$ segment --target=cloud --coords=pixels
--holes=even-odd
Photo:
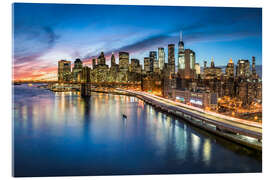
[[[259,24],[252,24],[249,18],[261,18],[261,16],[256,13],[246,13],[247,9],[243,9],[244,13],[237,14],[240,9],[233,9],[230,8],[226,9],[222,9],[222,14],[229,14],[229,17],[223,18],[218,15],[221,9],[208,9],[208,12],[202,17],[198,19],[198,20],[187,25],[179,24],[174,27],[166,32],[152,36],[128,45],[122,47],[118,49],[111,50],[115,52],[124,51],[129,51],[136,52],[145,50],[151,48],[177,42],[179,41],[179,35],[180,31],[183,31],[184,37],[184,41],[191,43],[198,42],[221,41],[228,41],[250,37],[261,37],[261,27],[258,27]],[[213,15],[217,13],[217,16]]]
[[[55,34],[55,33],[51,27],[45,26],[47,27],[35,27],[31,28],[27,27],[20,27],[22,28],[16,30],[14,34],[14,63],[22,63],[28,61],[34,61],[54,47],[56,41],[59,37],[59,36]]]
[[[46,68],[52,68],[57,60],[57,58],[61,59],[63,54],[60,55],[55,52],[60,49],[65,53],[71,55],[67,58],[75,58],[80,57],[85,64],[91,64],[91,59],[96,58],[103,49],[108,62],[113,51],[117,59],[119,51],[126,51],[137,54],[141,56],[150,49],[157,50],[157,47],[166,47],[171,43],[177,43],[179,40],[179,31],[183,31],[185,44],[190,44],[199,42],[222,41],[228,41],[250,37],[261,37],[261,9],[237,8],[203,8],[203,10],[199,8],[194,8],[180,13],[175,13],[175,19],[169,19],[164,26],[159,27],[153,24],[156,21],[143,23],[142,29],[136,29],[136,25],[140,26],[142,21],[125,21],[125,26],[116,20],[112,21],[113,15],[104,22],[101,18],[99,23],[94,26],[99,32],[93,31],[88,32],[83,36],[85,25],[80,17],[85,17],[84,10],[80,11],[67,11],[67,13],[72,12],[69,16],[59,11],[59,7],[55,7],[55,11],[51,10],[44,14],[45,11],[40,11],[42,15],[39,18],[37,13],[37,17],[33,17],[31,12],[29,15],[29,22],[25,16],[25,11],[22,11],[14,25],[14,70],[17,76],[30,74],[31,71],[36,70],[35,75],[38,74],[38,67],[41,74],[45,72]],[[109,26],[112,22],[120,28],[115,31],[110,27],[107,29],[103,29]],[[86,38],[92,34],[96,33],[101,35],[90,39]],[[152,31],[156,33],[143,34],[143,31]],[[46,59],[45,56],[51,53],[55,55]],[[54,27],[61,35],[62,40],[55,32]],[[123,25],[127,31],[126,34],[121,30]],[[56,26],[52,25],[51,20],[56,24],[61,26]],[[129,24],[131,31],[126,29]],[[49,62],[45,68],[43,64]],[[63,7],[62,12],[67,10]],[[198,9],[201,13],[196,13]],[[137,31],[132,32],[133,28]],[[64,17],[59,18],[62,14]],[[50,12],[54,12],[52,16]],[[68,32],[66,28],[70,28]],[[71,17],[76,19],[76,22]]]

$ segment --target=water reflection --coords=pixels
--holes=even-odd
[[[203,161],[207,164],[205,165],[209,165],[210,164],[211,152],[211,146],[210,141],[211,140],[207,139],[204,141],[203,150]]]
[[[132,97],[95,93],[89,98],[83,98],[77,93],[55,93],[38,89],[34,87],[22,87],[15,88],[14,121],[15,164],[15,172],[18,176],[59,175],[78,175],[119,174],[177,173],[208,172],[256,172],[261,171],[261,156],[240,146],[219,139],[206,133],[193,128],[172,116],[159,112],[139,99]],[[239,162],[236,168],[232,162]],[[127,115],[127,119],[123,119],[122,114]]]
[[[193,133],[191,135],[192,145],[193,151],[192,149],[193,153],[194,159],[196,162],[200,159],[197,158],[199,158],[200,144],[200,137]]]

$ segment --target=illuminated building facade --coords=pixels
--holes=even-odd
[[[171,66],[167,63],[165,63],[164,66],[162,77],[162,96],[166,98],[173,98],[173,89],[177,88],[176,87],[176,78],[175,74],[172,74],[171,70]]]
[[[150,51],[149,55],[151,62],[152,64],[153,62],[153,72],[154,72],[158,73],[159,71],[159,65],[157,57],[157,52],[155,51]]]
[[[96,59],[94,59],[96,58],[92,59],[92,68],[94,69],[96,67],[97,63],[96,64]]]
[[[158,59],[159,69],[162,70],[163,70],[165,61],[165,55],[164,48],[160,47],[159,49],[158,47]]]
[[[218,104],[217,100],[217,96],[218,97],[216,93],[202,92],[194,92],[187,90],[182,90],[174,89],[173,92],[173,97],[176,101],[187,104],[190,104],[196,107],[202,108],[206,109],[204,108],[216,109]]]
[[[73,80],[73,82],[80,82],[81,78],[81,74],[83,66],[83,64],[81,60],[80,59],[76,59],[74,63],[74,66],[72,70]]]
[[[215,67],[214,60],[212,57],[211,62],[211,66],[209,67],[204,68],[204,75],[203,73],[204,79],[221,79],[222,73],[222,69],[219,67]]]
[[[234,64],[232,60],[233,59],[230,59],[226,67],[225,71],[224,88],[225,90],[224,94],[225,96],[229,96],[231,97],[235,96],[235,92],[234,87],[235,87],[234,78]]]
[[[236,69],[236,77],[239,78],[246,79],[250,77],[251,73],[250,69],[250,65],[249,60],[245,60],[242,59],[238,60],[238,61]]]
[[[216,67],[212,57],[210,67],[207,67],[207,61],[204,61],[203,70],[201,71],[200,63],[196,63],[195,52],[189,49],[184,49],[184,43],[181,36],[178,45],[178,71],[175,75],[175,49],[173,44],[168,44],[168,63],[165,63],[165,57],[164,48],[159,47],[157,51],[149,51],[149,57],[144,58],[144,63],[143,70],[139,59],[132,58],[129,64],[129,52],[119,52],[119,64],[117,64],[113,52],[110,59],[111,66],[106,65],[106,59],[103,52],[97,58],[92,60],[92,69],[84,67],[80,59],[76,59],[71,74],[71,65],[70,61],[62,60],[58,62],[58,78],[59,82],[72,82],[83,83],[89,80],[96,86],[123,87],[132,88],[149,92],[161,96],[194,106],[202,108],[206,108],[217,109],[217,105],[223,109],[221,110],[231,112],[231,109],[224,110],[225,106],[230,107],[231,99],[235,99],[234,101],[240,102],[241,106],[247,108],[256,103],[262,104],[262,82],[256,71],[255,57],[252,57],[252,66],[250,67],[249,60],[238,60],[237,66],[235,71],[233,59],[230,59],[223,73],[222,67]],[[221,99],[221,103],[218,104],[217,98]],[[227,101],[223,101],[222,99],[227,99]]]
[[[67,82],[71,81],[72,78],[71,73],[71,61],[61,60],[59,61],[58,62],[58,81],[61,82]]]
[[[101,52],[100,56],[98,58],[98,65],[105,65],[105,61],[107,61],[105,59],[104,52]]]
[[[175,45],[173,44],[169,44],[168,47],[168,68],[170,69],[170,73],[174,74],[175,72]]]
[[[195,63],[195,70],[197,78],[199,74],[200,75],[201,74],[201,70],[200,65],[199,63]]]
[[[228,64],[227,65],[225,70],[225,74],[227,78],[234,78],[234,64],[232,60],[233,59],[230,59]]]
[[[178,73],[181,78],[184,79],[194,79],[196,74],[195,67],[195,52],[189,49],[185,49],[184,52],[184,66],[183,64],[181,65],[180,63],[180,66],[184,67],[184,69],[178,69]],[[181,53],[180,55],[182,55]]]
[[[141,69],[140,62],[138,59],[131,59],[130,69],[130,73],[131,72],[141,73]]]
[[[127,72],[129,68],[129,53],[127,52],[119,52],[119,68],[121,72]]]
[[[162,83],[161,76],[159,74],[153,73],[148,74],[147,76],[143,77],[142,88],[143,91],[150,92],[157,95],[161,95],[162,91]]]
[[[90,74],[91,82],[107,82],[109,78],[108,79],[109,72],[109,68],[107,64],[106,66],[106,59],[103,52],[102,51],[98,58],[98,64],[93,69]]]
[[[147,74],[149,72],[153,72],[153,66],[152,59],[149,57],[145,57],[144,60],[144,70]]]
[[[180,33],[180,40],[178,44],[178,71],[180,70],[184,70],[186,67],[185,58],[185,54],[184,43],[182,39],[182,33]]]
[[[116,62],[114,54],[112,52],[111,59],[111,67],[115,66],[116,64]]]
[[[109,72],[108,79],[107,77],[108,82],[117,82],[117,78],[119,70],[119,65],[117,64],[116,63],[115,57],[113,53],[112,52],[111,59],[111,67],[109,68]]]
[[[153,61],[157,60],[157,52],[155,51],[151,51],[149,52],[149,56],[152,60],[153,58]]]

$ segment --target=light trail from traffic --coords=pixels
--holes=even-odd
[[[118,88],[117,90],[125,91],[128,92],[140,95],[153,99],[158,102],[161,103],[171,106],[173,106],[184,109],[185,110],[204,117],[208,118],[212,120],[226,124],[231,126],[240,128],[261,134],[262,132],[262,125],[258,123],[252,122],[248,122],[248,121],[222,115],[209,111],[204,110],[196,107],[191,106],[181,103],[176,102],[168,99],[153,95],[145,92],[141,92],[129,90],[125,90],[121,89]]]

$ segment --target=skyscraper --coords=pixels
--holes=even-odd
[[[151,60],[151,64],[153,61],[153,71],[155,72],[159,72],[159,64],[157,58],[157,52],[155,51],[150,51],[149,56]]]
[[[116,65],[114,53],[112,53],[111,58],[111,66],[115,66]]]
[[[255,63],[255,58],[256,57],[252,56],[252,74],[255,75],[256,74]]]
[[[137,59],[131,59],[130,70],[130,72],[137,72],[140,70],[138,70],[140,67],[140,61]]]
[[[224,95],[229,96],[233,96],[235,94],[234,87],[235,87],[234,84],[234,63],[231,58],[226,66],[225,73],[225,79],[223,89],[224,87]]]
[[[233,59],[230,59],[228,64],[227,65],[226,69],[225,70],[225,75],[229,78],[234,78],[234,64],[232,60]]]
[[[120,71],[125,72],[127,72],[129,67],[129,53],[127,52],[119,52],[119,65]]]
[[[155,51],[150,51],[149,56],[151,58],[154,60],[158,59],[157,58],[157,52]]]
[[[180,34],[180,40],[178,44],[178,69],[183,69],[181,70],[185,69],[185,56],[184,43],[182,39],[182,31]]]
[[[174,74],[175,72],[175,45],[173,44],[169,44],[168,47],[168,67],[169,65],[170,72]]]
[[[200,73],[201,72],[199,63],[195,63],[195,69],[196,75],[199,75]]]
[[[82,70],[83,64],[81,60],[77,58],[74,63],[74,66],[72,70],[73,80],[75,82],[79,82],[80,80],[80,74]]]
[[[153,72],[153,66],[151,64],[151,58],[149,57],[145,57],[144,60],[144,71],[147,72]]]
[[[94,57],[92,60],[92,64],[93,70],[95,68],[96,64],[96,59]]]
[[[184,62],[181,66],[185,68],[183,69],[178,69],[178,73],[180,74],[181,78],[187,79],[191,79],[195,78],[196,71],[195,70],[195,52],[193,52],[193,51],[189,49],[185,49],[184,52],[184,58],[183,56],[184,61],[182,62]],[[181,53],[180,59],[182,59],[182,52]],[[182,51],[182,49],[180,50]]]
[[[249,78],[251,74],[250,69],[250,64],[249,60],[245,60],[242,59],[238,60],[238,62],[236,70],[236,76],[239,78],[245,78],[243,79]]]
[[[203,72],[204,79],[220,79],[222,75],[222,68],[218,67],[215,67],[214,60],[212,57],[211,62],[211,66],[209,67],[205,67],[204,70],[204,74]],[[206,63],[205,64],[206,66]]]
[[[195,61],[196,63],[195,56],[195,52],[191,50],[190,51],[189,55],[190,57],[190,69],[193,70],[195,69]]]
[[[211,59],[211,68],[215,67],[214,62],[213,56]]]
[[[164,48],[158,48],[158,61],[160,70],[163,70],[165,61],[165,55]]]
[[[207,68],[207,61],[204,61],[204,69]]]
[[[77,58],[74,63],[74,65],[73,69],[82,69],[83,63],[82,65],[82,61],[78,58]]]
[[[100,56],[98,58],[98,65],[105,65],[105,61],[107,61],[105,59],[104,52],[101,52]]]
[[[66,82],[71,80],[71,61],[61,60],[59,61],[58,62],[58,81],[61,82]]]

